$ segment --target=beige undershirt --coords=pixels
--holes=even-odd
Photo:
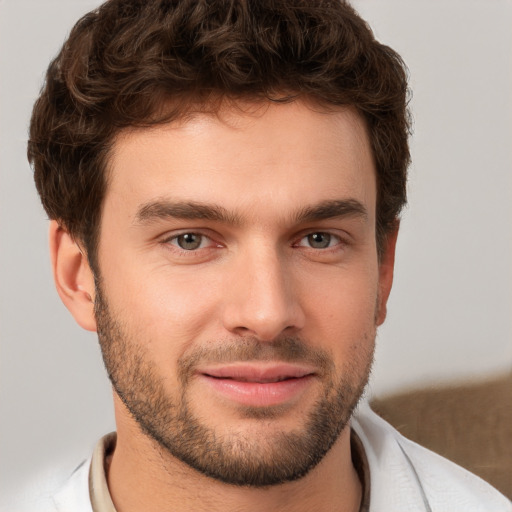
[[[89,475],[89,491],[93,512],[116,512],[116,511],[109,492],[106,476],[106,460],[114,453],[116,442],[116,433],[114,432],[105,436],[99,440],[93,452]],[[369,512],[370,490],[370,476],[369,469],[363,446],[357,434],[352,430],[351,433],[351,448],[353,464],[357,472],[362,485],[362,498],[359,512]]]

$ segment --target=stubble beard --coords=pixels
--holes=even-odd
[[[166,452],[201,473],[224,483],[239,486],[266,487],[296,480],[304,476],[322,460],[347,425],[368,381],[373,360],[375,329],[362,340],[353,360],[349,361],[336,377],[332,360],[327,352],[311,347],[298,337],[280,338],[271,343],[262,343],[253,338],[246,338],[217,345],[216,349],[198,349],[178,360],[178,375],[181,386],[180,392],[171,397],[165,387],[144,341],[133,339],[111,312],[105,297],[97,285],[95,308],[98,336],[105,366],[114,389],[142,430]],[[261,432],[233,431],[226,435],[218,432],[203,419],[194,414],[188,394],[190,381],[195,367],[200,362],[262,361],[274,360],[311,363],[321,369],[324,392],[312,407],[305,420],[292,431],[275,430],[271,435]],[[280,416],[282,410],[278,407],[240,407],[240,418],[267,423]]]

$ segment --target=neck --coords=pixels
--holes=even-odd
[[[361,484],[352,463],[350,443],[350,428],[346,428],[323,460],[305,476],[293,482],[262,488],[243,487],[226,484],[203,475],[172,456],[151,439],[141,432],[133,421],[118,421],[118,437],[115,451],[108,466],[107,479],[110,493],[117,512],[134,512],[142,509],[148,512],[163,512],[170,511],[185,512],[239,510],[246,512],[267,511],[289,511],[298,512],[314,510],[319,512],[337,510],[345,512],[358,512],[361,499]]]

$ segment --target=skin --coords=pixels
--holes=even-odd
[[[287,104],[244,105],[244,110],[224,109],[219,115],[199,114],[190,119],[150,129],[125,131],[117,137],[111,154],[109,184],[103,207],[98,255],[102,290],[111,313],[121,325],[132,350],[141,350],[168,396],[178,398],[184,384],[179,377],[178,361],[188,354],[250,340],[269,346],[286,336],[296,337],[330,357],[333,377],[364,386],[373,355],[376,327],[384,321],[392,282],[396,233],[391,234],[379,261],[375,239],[376,173],[365,126],[360,116],[349,108],[324,112],[300,101]],[[144,432],[114,391],[118,443],[108,469],[108,485],[118,512],[178,510],[331,510],[358,511],[362,488],[351,462],[349,429],[347,425],[322,461],[299,480],[264,488],[236,487],[205,476],[175,458]],[[192,413],[219,436],[242,435],[254,441],[255,449],[278,457],[278,434],[301,430],[319,398],[325,393],[325,379],[316,374],[297,392],[275,404],[255,406],[275,413],[263,419],[248,413],[248,408],[217,390],[195,373],[185,388]],[[54,220],[49,231],[55,280],[60,296],[81,327],[96,331],[94,276],[79,245]],[[161,214],[175,204],[221,205],[225,218],[184,219]],[[360,210],[327,218],[309,218],[298,215],[330,201],[347,202]],[[203,235],[200,247],[190,252],[179,247],[184,232]],[[328,248],[312,247],[312,233],[330,234]]]

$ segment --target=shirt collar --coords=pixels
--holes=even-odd
[[[89,474],[89,491],[93,512],[116,512],[108,487],[106,475],[106,465],[107,457],[112,454],[115,448],[117,437],[116,433],[112,432],[99,440],[94,450],[92,457]]]

